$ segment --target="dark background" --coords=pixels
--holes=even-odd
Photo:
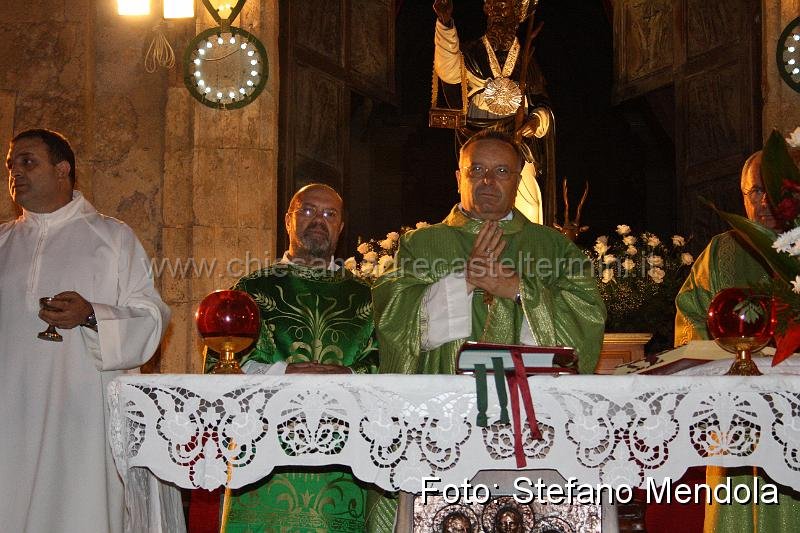
[[[542,69],[556,121],[556,170],[559,181],[559,223],[563,220],[560,179],[568,177],[573,214],[585,181],[591,185],[581,222],[591,227],[578,243],[589,246],[597,235],[612,233],[618,224],[628,224],[637,232],[647,230],[668,238],[677,228],[674,158],[673,93],[671,86],[613,106],[611,97],[613,72],[611,14],[602,0],[541,0],[535,17],[544,24],[535,43],[535,54]],[[458,200],[454,172],[458,164],[453,130],[428,128],[427,122],[430,105],[435,14],[430,0],[399,0],[397,4],[396,46],[397,99],[394,104],[372,100],[354,93],[351,102],[352,179],[369,187],[370,215],[350,219],[349,240],[375,238],[420,221],[439,222]],[[453,15],[462,43],[480,37],[486,28],[481,0],[456,0]]]

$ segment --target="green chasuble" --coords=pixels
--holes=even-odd
[[[592,373],[596,365],[601,347],[606,313],[587,256],[569,240],[553,229],[530,222],[515,209],[512,219],[500,222],[507,245],[499,261],[514,268],[521,278],[520,291],[522,305],[516,304],[513,299],[496,297],[486,304],[481,291],[476,290],[472,299],[472,333],[469,338],[454,340],[428,351],[421,350],[421,332],[423,327],[423,298],[428,287],[451,273],[462,272],[483,221],[469,218],[456,206],[442,223],[409,232],[402,237],[395,261],[396,267],[379,278],[373,287],[376,328],[381,349],[381,373],[455,374],[457,351],[466,340],[518,344],[524,316],[538,345],[572,346],[579,357],[579,368],[582,373]]]
[[[253,350],[242,358],[242,363],[252,359],[260,363],[290,362],[311,362],[347,366],[358,372],[375,373],[377,366],[377,348],[374,343],[371,299],[368,285],[345,270],[335,271],[308,268],[290,264],[277,264],[239,280],[234,288],[249,293],[259,305],[262,320],[260,336]],[[225,531],[229,533],[271,532],[280,533],[364,532],[365,528],[365,490],[355,482],[351,474],[330,469],[323,474],[309,471],[275,473],[262,482],[233,492]],[[207,360],[207,370],[214,362]]]
[[[730,231],[715,236],[695,262],[688,277],[676,297],[675,346],[687,344],[691,340],[710,340],[706,324],[708,309],[713,298],[720,290],[733,287],[751,287],[769,279],[769,275],[760,261],[739,240],[734,231]]]
[[[770,275],[758,258],[741,242],[733,231],[716,235],[697,259],[688,277],[676,298],[676,311],[675,345],[680,346],[692,340],[710,340],[706,324],[708,308],[713,297],[722,289],[733,287],[752,287],[769,279]],[[706,509],[704,529],[705,533],[786,533],[796,531],[800,522],[800,503],[795,492],[779,485],[779,505],[751,505],[734,503],[726,506],[714,503]],[[748,467],[736,468],[708,467],[706,483],[712,486],[724,482],[724,476],[732,476],[732,487],[741,484],[752,487],[754,475],[760,475],[760,470]],[[760,484],[772,482],[762,476]]]

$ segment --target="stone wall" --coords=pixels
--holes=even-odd
[[[194,326],[193,315],[200,300],[211,291],[230,287],[242,274],[255,269],[275,255],[276,189],[278,106],[278,23],[277,0],[265,2],[248,2],[234,23],[260,38],[268,51],[269,76],[266,88],[253,103],[238,110],[219,111],[198,104],[181,85],[168,90],[165,124],[168,139],[165,151],[163,257],[177,266],[176,259],[191,259],[193,263],[186,276],[164,273],[162,295],[173,310],[172,324],[162,347],[161,370],[165,372],[201,372],[201,345]],[[198,17],[196,34],[213,25],[210,16],[204,12]]]
[[[152,2],[154,14],[149,17],[119,17],[114,0],[5,0],[0,3],[0,138],[4,142],[16,131],[31,127],[48,127],[62,132],[71,140],[77,156],[78,187],[101,212],[122,219],[135,230],[151,258],[165,271],[157,282],[174,315],[154,369],[166,372],[196,372],[200,370],[200,347],[191,318],[198,302],[211,290],[230,287],[239,272],[225,268],[230,259],[274,257],[276,168],[277,157],[278,23],[277,0],[248,2],[235,23],[263,41],[269,55],[269,78],[266,88],[253,104],[234,111],[215,111],[194,101],[183,86],[181,61],[185,46],[195,34],[215,25],[198,1],[196,20],[169,21],[164,30],[175,51],[177,65],[171,72],[160,68],[154,75],[145,72],[143,58],[160,18],[160,2]],[[15,217],[15,209],[6,194],[0,194],[0,221]]]

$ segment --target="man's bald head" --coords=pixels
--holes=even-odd
[[[343,226],[343,200],[337,191],[325,184],[315,183],[306,186],[297,191],[290,201],[289,208],[285,216],[285,224],[289,239],[289,254],[294,262],[318,266],[327,266],[335,251]]]
[[[326,192],[338,199],[340,206],[343,206],[343,200],[337,191],[328,185],[320,183],[312,183],[301,188],[294,194],[289,203],[289,211],[295,209],[298,202],[302,203],[302,197],[307,191],[321,190]]]

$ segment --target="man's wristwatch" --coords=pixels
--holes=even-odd
[[[83,327],[87,327],[96,331],[97,331],[97,322],[96,317],[94,311],[92,311],[81,325]]]

